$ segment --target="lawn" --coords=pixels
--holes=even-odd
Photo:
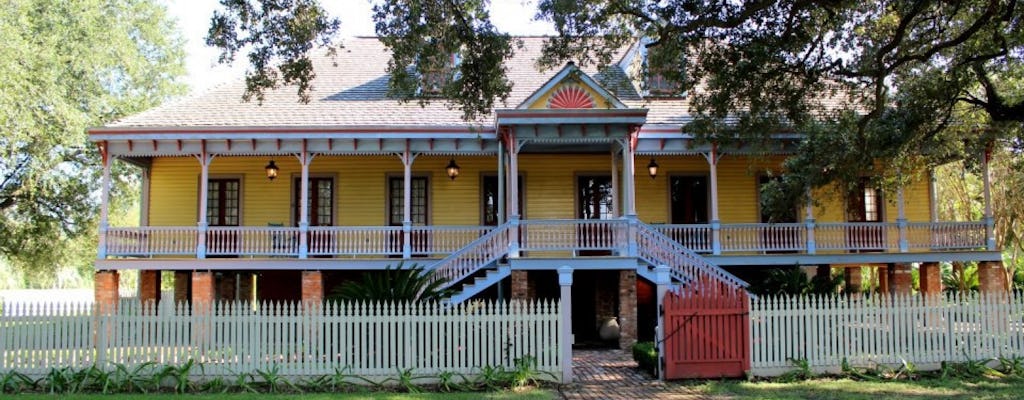
[[[205,395],[191,394],[180,395],[168,394],[65,394],[57,395],[35,394],[22,394],[11,397],[19,400],[51,400],[55,399],[68,400],[160,400],[208,398],[215,399],[247,400],[284,399],[323,400],[404,400],[408,399],[419,400],[463,400],[484,399],[507,400],[546,400],[554,398],[554,393],[544,390],[528,390],[521,392],[471,392],[449,393],[423,393],[419,394],[378,392],[356,393],[324,393],[277,395],[259,393],[233,394],[209,394]]]
[[[1017,399],[1024,396],[1024,379],[1016,378],[1001,379],[970,382],[949,379],[930,379],[915,381],[885,382],[875,382],[855,381],[847,379],[819,379],[789,383],[732,381],[711,381],[694,385],[705,393],[714,396],[767,399],[854,399],[875,400],[891,398],[910,399]]]

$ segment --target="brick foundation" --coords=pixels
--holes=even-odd
[[[187,271],[174,271],[174,302],[177,304],[190,301],[191,273]]]
[[[139,273],[139,297],[140,301],[143,305],[148,307],[160,302],[161,271],[153,270],[141,270]]]
[[[919,268],[919,288],[922,295],[929,296],[939,295],[942,291],[941,276],[941,270],[938,262],[929,262],[927,263],[922,263]]]
[[[529,299],[528,271],[513,270],[510,277],[511,283],[510,295],[511,300],[525,300]]]
[[[891,272],[890,287],[890,294],[898,296],[906,296],[912,294],[912,277],[911,273],[912,269],[911,265],[906,263],[899,263],[888,266]]]
[[[94,298],[97,311],[104,313],[116,311],[119,299],[119,272],[112,270],[96,271],[94,278]]]
[[[1005,294],[1007,289],[1005,273],[1001,262],[997,261],[989,261],[985,262],[979,262],[978,269],[979,289],[981,293],[990,294],[1000,293]]]
[[[636,273],[633,269],[620,271],[619,282],[619,321],[620,331],[619,346],[623,349],[629,349],[637,340],[637,312]]]
[[[215,293],[214,276],[212,272],[208,271],[193,271],[191,279],[191,298],[193,309],[198,312],[209,311],[215,299]]]
[[[309,307],[319,307],[323,302],[324,293],[323,288],[323,279],[322,272],[318,271],[302,271],[301,293],[304,306]]]

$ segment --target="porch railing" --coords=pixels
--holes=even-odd
[[[850,223],[720,224],[717,233],[711,224],[669,225],[650,225],[652,229],[690,250],[706,254],[720,248],[720,254],[838,251],[894,252],[931,250],[940,251],[986,249],[986,227],[984,222],[913,222],[909,223]],[[302,232],[298,227],[208,227],[205,233],[205,254],[199,250],[201,231],[195,227],[146,226],[110,228],[106,231],[105,255],[115,257],[190,256],[201,254],[219,256],[300,257]],[[518,237],[507,234],[508,240],[519,239],[521,251],[547,252],[609,251],[624,254],[629,244],[629,225],[627,220],[520,220]],[[402,256],[407,235],[400,226],[331,226],[307,228],[308,256],[372,256],[387,257]],[[413,226],[408,233],[410,255],[443,258],[457,252],[495,228],[487,226]]]
[[[626,238],[628,226],[627,220],[524,220],[520,222],[521,238],[520,251],[579,251],[620,250],[628,244]]]

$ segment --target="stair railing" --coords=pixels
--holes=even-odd
[[[441,288],[447,288],[466,278],[508,254],[510,224],[506,223],[493,228],[477,239],[429,267],[434,273],[434,278],[445,282]]]

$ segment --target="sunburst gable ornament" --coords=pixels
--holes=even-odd
[[[555,92],[548,101],[548,108],[553,109],[585,109],[594,108],[594,101],[591,95],[582,88],[575,86],[564,86]]]

